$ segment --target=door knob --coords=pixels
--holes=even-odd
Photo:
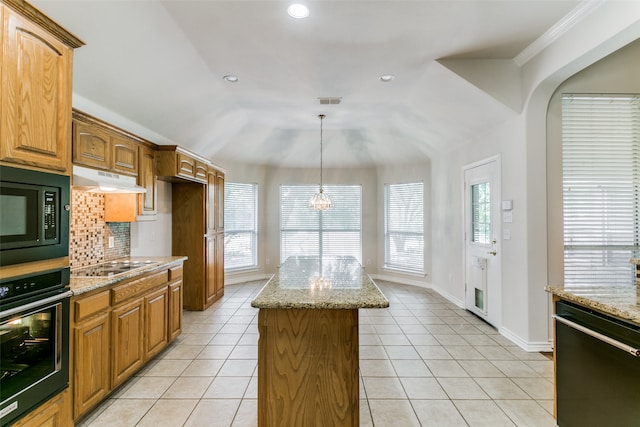
[[[494,256],[498,255],[497,254],[497,251],[493,250],[494,251],[489,251],[488,254],[490,254]]]

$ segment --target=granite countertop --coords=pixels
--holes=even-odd
[[[620,318],[640,324],[640,288],[633,284],[625,285],[586,285],[546,286],[545,290],[565,300]]]
[[[385,308],[389,306],[389,302],[360,264],[354,257],[307,257],[300,256],[289,258],[279,267],[278,271],[263,288],[255,299],[251,302],[252,307],[264,309],[348,309],[371,308]]]
[[[131,257],[123,258],[113,261],[128,261],[134,263],[140,263],[141,266],[122,273],[106,276],[82,277],[74,276],[74,271],[82,270],[83,267],[71,270],[70,285],[70,289],[74,296],[80,295],[94,290],[120,282],[120,281],[132,278],[153,270],[169,266],[169,265],[187,260],[187,256],[166,256],[164,257]]]

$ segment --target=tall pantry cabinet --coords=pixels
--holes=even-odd
[[[224,292],[224,227],[223,223],[224,211],[224,173],[188,151],[178,147],[161,146],[158,155],[158,176],[172,182],[172,254],[188,256],[188,260],[184,263],[184,284],[183,307],[189,310],[204,310],[221,297]]]

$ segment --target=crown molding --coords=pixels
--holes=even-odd
[[[521,67],[534,57],[540,53],[560,37],[566,33],[574,26],[581,21],[587,16],[599,8],[607,0],[590,0],[581,3],[575,8],[523,50],[514,58],[514,62]]]

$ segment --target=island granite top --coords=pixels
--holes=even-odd
[[[165,256],[163,257],[128,257],[112,261],[115,262],[123,261],[125,262],[140,263],[141,266],[122,273],[105,276],[78,276],[77,272],[86,268],[84,267],[71,270],[70,285],[70,289],[74,296],[80,295],[100,288],[114,284],[120,281],[135,277],[144,273],[176,263],[187,261],[187,256]]]
[[[574,285],[546,286],[545,290],[557,296],[562,299],[620,318],[640,324],[640,297],[639,288],[633,284],[626,284],[624,285]]]
[[[389,306],[388,300],[354,257],[321,257],[295,256],[287,259],[251,303],[252,307],[263,309],[348,309],[371,308],[385,308]]]

